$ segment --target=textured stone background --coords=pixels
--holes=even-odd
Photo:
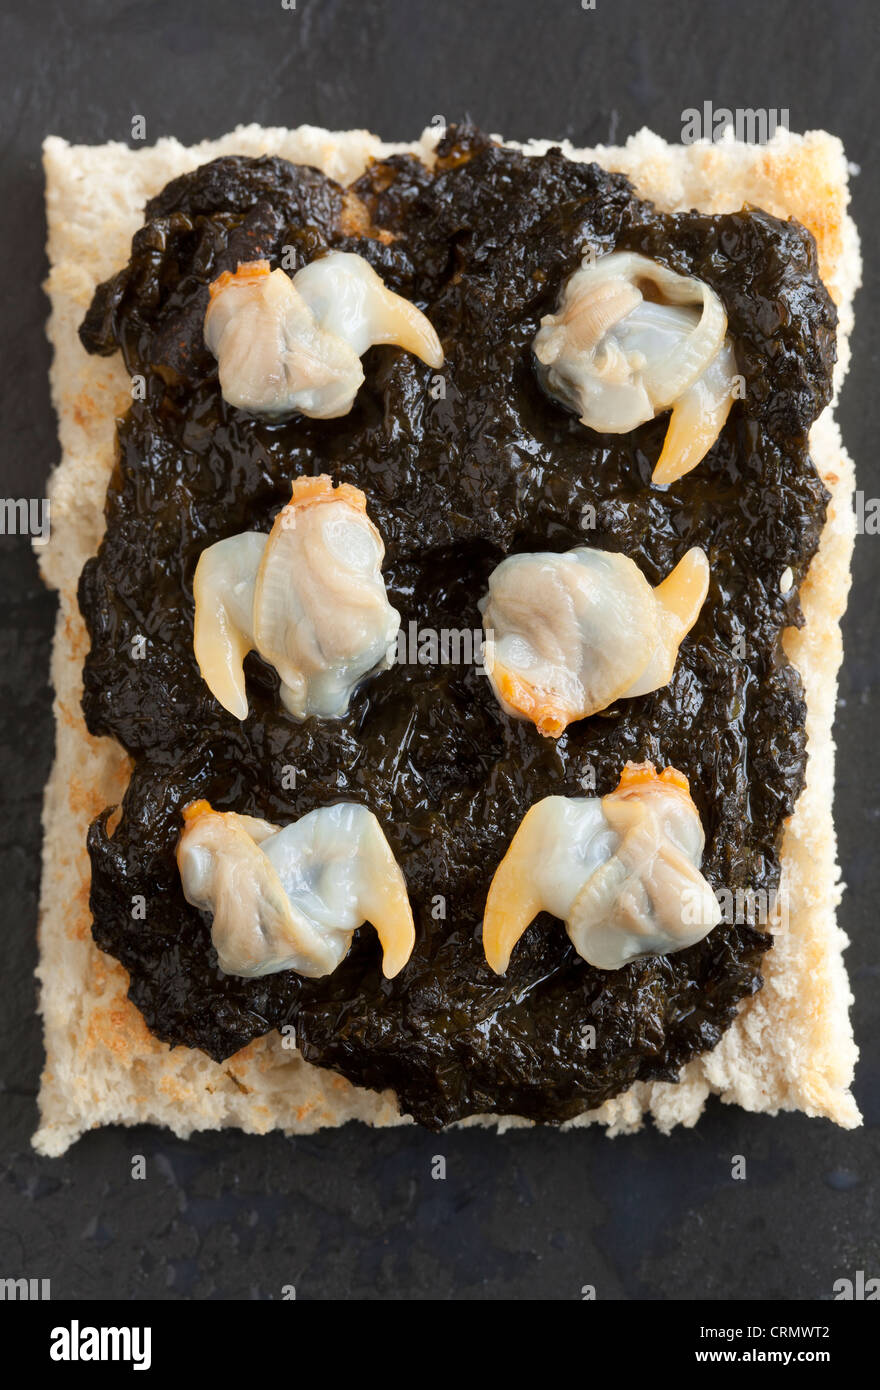
[[[876,771],[880,617],[875,578],[880,539],[863,537],[858,545],[837,729],[841,751],[836,812],[848,891],[843,907],[863,1058],[855,1085],[867,1127],[852,1135],[800,1117],[756,1118],[714,1103],[697,1129],[665,1139],[653,1132],[611,1143],[595,1132],[451,1133],[439,1138],[408,1129],[378,1134],[357,1126],[296,1141],[225,1134],[180,1143],[155,1130],[94,1132],[60,1160],[36,1159],[29,1147],[42,1054],[33,981],[42,788],[53,756],[47,659],[55,600],[42,590],[25,540],[0,536],[0,916],[4,949],[0,985],[0,1276],[51,1277],[54,1297],[274,1298],[291,1282],[301,1298],[576,1298],[591,1283],[602,1299],[829,1298],[836,1277],[880,1273],[877,1201],[880,1105],[877,909],[880,866],[875,848],[880,805]],[[625,0],[597,0],[594,12],[574,0],[502,0],[478,5],[437,0],[298,0],[293,13],[276,0],[172,0],[19,5],[5,2],[0,9],[0,48],[5,58],[0,131],[3,352],[0,467],[3,495],[38,497],[58,453],[46,379],[41,139],[49,131],[88,143],[127,138],[133,113],[145,114],[149,140],[171,133],[188,142],[219,134],[240,122],[365,126],[388,138],[413,138],[435,114],[463,115],[511,137],[568,136],[579,144],[622,139],[645,123],[678,140],[683,109],[710,99],[715,106],[789,108],[794,130],[822,126],[840,134],[858,166],[853,202],[870,260],[840,419],[867,497],[880,493],[876,448],[878,434],[876,8],[872,0]],[[131,1154],[148,1156],[148,1181],[129,1180]],[[748,1181],[730,1179],[733,1154],[748,1158]],[[431,1180],[431,1158],[446,1155],[447,1180]]]

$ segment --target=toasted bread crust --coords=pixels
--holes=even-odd
[[[128,997],[124,967],[96,949],[91,936],[86,828],[98,811],[122,798],[130,762],[116,742],[87,734],[80,709],[82,663],[89,643],[75,597],[81,567],[101,541],[105,492],[113,461],[115,420],[130,404],[130,385],[120,358],[89,357],[76,335],[96,285],[124,263],[145,202],[172,178],[222,154],[274,154],[319,167],[344,184],[360,175],[368,159],[405,149],[431,159],[436,131],[412,145],[386,145],[364,131],[333,133],[307,126],[291,131],[250,126],[189,149],[170,139],[136,152],[121,144],[78,148],[52,136],[45,143],[49,240],[53,402],[58,416],[62,458],[50,481],[53,533],[39,554],[44,578],[60,595],[52,662],[56,724],[56,758],[45,796],[39,975],[47,1057],[40,1094],[41,1123],[33,1144],[44,1155],[60,1154],[87,1129],[110,1123],[164,1123],[179,1135],[228,1125],[259,1134],[274,1128],[301,1134],[356,1118],[374,1125],[405,1123],[392,1094],[361,1091],[336,1074],[309,1065],[276,1033],[255,1042],[221,1065],[196,1050],[170,1049],[153,1038]],[[848,1015],[851,997],[841,954],[846,943],[835,916],[841,890],[832,817],[834,750],[832,726],[854,531],[854,473],[833,418],[831,405],[810,434],[813,457],[833,497],[822,543],[800,592],[806,626],[786,634],[786,650],[801,672],[807,697],[808,781],[785,831],[782,856],[792,922],[765,959],[765,989],[747,1003],[718,1046],[685,1066],[679,1084],[641,1083],[570,1124],[603,1123],[611,1134],[637,1129],[649,1114],[662,1130],[695,1123],[710,1092],[755,1111],[800,1110],[852,1127],[861,1121],[849,1088],[856,1056]],[[840,313],[837,390],[846,371],[853,298],[861,277],[858,238],[848,213],[847,168],[840,142],[821,131],[798,137],[781,129],[766,146],[703,142],[672,147],[645,130],[618,148],[564,151],[628,174],[639,192],[666,210],[731,211],[746,202],[801,221],[816,237],[821,273]],[[495,1123],[500,1131],[527,1121],[476,1117],[465,1124]],[[531,142],[525,152],[541,153],[551,142]]]

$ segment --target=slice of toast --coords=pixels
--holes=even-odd
[[[381,1126],[411,1122],[399,1114],[393,1094],[364,1091],[332,1072],[309,1065],[274,1032],[219,1065],[197,1050],[167,1047],[153,1037],[127,996],[127,972],[92,943],[86,830],[94,815],[122,798],[130,762],[116,742],[87,734],[80,707],[82,666],[89,642],[75,597],[81,568],[102,539],[104,498],[113,460],[115,422],[130,403],[130,384],[120,357],[88,356],[76,333],[97,285],[125,263],[147,199],[173,178],[223,154],[271,154],[314,165],[344,184],[359,176],[369,158],[407,150],[430,161],[437,131],[410,145],[389,145],[362,131],[335,133],[307,126],[292,131],[247,126],[219,139],[188,148],[169,138],[136,152],[124,145],[72,146],[54,136],[44,142],[49,238],[53,402],[59,419],[62,458],[50,481],[52,534],[40,553],[42,573],[60,600],[52,661],[56,724],[56,758],[45,796],[39,971],[47,1059],[40,1094],[41,1123],[33,1143],[42,1154],[59,1155],[87,1129],[114,1122],[167,1124],[177,1135],[227,1126],[260,1133],[276,1128],[301,1134],[354,1119]],[[784,833],[782,857],[790,924],[764,959],[765,986],[742,1010],[717,1047],[686,1065],[679,1083],[641,1083],[570,1124],[602,1123],[610,1134],[637,1129],[649,1113],[662,1130],[695,1123],[710,1092],[753,1111],[799,1110],[852,1128],[861,1121],[849,1088],[857,1055],[848,1016],[851,997],[842,956],[847,940],[835,922],[841,890],[832,815],[834,756],[832,727],[855,523],[853,465],[842,446],[831,404],[811,431],[812,456],[832,496],[822,542],[800,594],[805,626],[786,633],[786,650],[801,672],[807,701],[808,781]],[[816,238],[821,274],[840,312],[836,392],[845,373],[860,266],[858,236],[848,213],[847,167],[840,141],[822,131],[798,136],[781,129],[766,146],[704,142],[672,147],[644,129],[620,148],[562,149],[572,158],[593,160],[630,176],[638,193],[665,210],[733,211],[748,203],[802,222]],[[502,1130],[527,1121],[476,1117],[463,1123],[492,1123]],[[525,153],[541,153],[554,142],[530,142]]]

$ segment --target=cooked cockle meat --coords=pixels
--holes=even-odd
[[[367,515],[365,494],[346,483],[335,487],[328,475],[295,480],[290,502],[279,512],[269,535],[247,532],[219,541],[201,553],[193,583],[195,601],[194,650],[202,676],[221,705],[241,720],[248,712],[243,663],[248,651],[255,650],[279,672],[284,707],[298,720],[311,715],[333,718],[345,715],[354,689],[366,675],[390,665],[390,651],[400,624],[399,614],[389,604],[381,570],[385,549],[380,534]]]
[[[722,912],[710,885],[699,871],[705,839],[699,814],[690,796],[687,778],[670,766],[658,775],[652,764],[627,763],[616,790],[603,798],[546,797],[533,805],[525,815],[490,885],[483,923],[483,942],[487,963],[500,975],[506,971],[514,947],[539,911],[548,911],[565,922],[566,930],[580,957],[597,968],[614,971],[640,956],[673,953],[702,940],[722,919]]]
[[[176,853],[185,898],[193,905],[213,915],[212,939],[223,972],[251,978],[289,969],[312,979],[331,974],[347,955],[354,931],[366,921],[374,926],[383,949],[383,974],[392,979],[408,960],[414,943],[414,924],[404,878],[376,816],[360,804],[342,803],[317,809],[282,828],[253,817],[215,811],[206,800],[190,803],[183,812],[185,824]]]
[[[726,335],[727,317],[718,295],[702,280],[680,275],[638,253],[622,251],[585,264],[567,279],[557,313],[544,317],[533,344],[539,378],[551,395],[577,412],[582,423],[599,432],[626,433],[671,407],[669,428],[651,481],[658,485],[670,484],[696,466],[716,441],[732,404],[737,369],[733,349]]]
[[[225,272],[211,286],[211,299],[205,318],[205,342],[217,358],[222,395],[231,405],[278,419],[293,412],[328,419],[347,413],[363,380],[359,355],[345,340],[322,328],[289,277],[280,269],[270,272],[267,260],[242,264],[235,273]]]
[[[294,413],[327,420],[347,414],[364,379],[360,358],[372,344],[395,344],[413,353],[435,368],[443,364],[443,352],[436,334],[426,316],[406,299],[391,292],[366,260],[355,253],[332,251],[299,270],[292,279],[281,268],[270,272],[268,260],[241,263],[235,273],[225,272],[210,286],[211,299],[204,321],[205,342],[217,358],[222,395],[231,405],[279,419]]]
[[[633,561],[621,554],[581,546],[563,553],[539,552],[507,556],[489,576],[489,593],[480,603],[485,631],[484,665],[497,698],[507,714],[532,720],[540,733],[557,738],[570,723],[609,707],[617,698],[630,698],[657,690],[670,681],[681,641],[697,620],[708,590],[709,568],[705,552],[693,547],[654,590]]]
[[[389,604],[381,570],[385,547],[380,534],[367,515],[364,492],[344,483],[334,489],[328,475],[298,480],[293,485],[291,501],[276,517],[257,575],[254,598],[254,638],[257,651],[278,670],[282,683],[282,701],[298,719],[310,714],[336,718],[346,713],[353,690],[366,675],[390,664],[390,649],[399,628],[400,614]]]
[[[291,281],[322,328],[343,340],[360,356],[371,346],[385,344],[400,346],[433,367],[440,367],[444,359],[439,339],[429,320],[413,303],[389,290],[368,261],[358,254],[334,251],[312,261],[297,272]]]
[[[239,719],[247,718],[248,706],[243,665],[246,656],[255,646],[253,627],[254,594],[257,574],[269,537],[265,533],[245,532],[216,542],[201,553],[194,577],[195,616],[194,621],[194,652],[203,677],[219,703]]]

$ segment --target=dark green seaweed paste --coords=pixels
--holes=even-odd
[[[115,736],[135,758],[121,819],[111,836],[105,811],[89,831],[95,940],[131,972],[130,996],[157,1037],[224,1059],[267,1031],[293,1022],[303,1055],[367,1087],[395,1089],[403,1109],[432,1128],[476,1112],[515,1113],[554,1123],[596,1106],[638,1080],[674,1080],[682,1062],[715,1046],[742,999],[759,989],[767,936],[750,923],[723,923],[694,948],[602,973],[577,957],[559,921],[541,916],[523,937],[505,977],[493,976],[482,957],[480,920],[491,875],[528,806],[549,793],[580,795],[593,767],[598,795],[613,789],[626,759],[672,763],[688,775],[707,836],[703,871],[715,888],[771,890],[778,884],[780,831],[805,780],[805,709],[798,676],[781,654],[780,630],[800,620],[796,590],[816,549],[828,498],[807,451],[807,429],[830,398],[837,315],[818,276],[814,241],[802,227],[751,209],[727,216],[661,215],[622,178],[551,152],[529,159],[461,126],[449,132],[434,171],[406,155],[373,165],[349,193],[318,172],[273,158],[223,158],[174,181],[149,203],[127,267],[98,290],[80,333],[89,352],[122,354],[147,387],[119,426],[117,463],[106,494],[107,537],[82,574],[79,598],[91,637],[83,703],[90,731]],[[276,674],[252,654],[247,663],[250,717],[240,724],[212,699],[193,658],[193,570],[204,546],[245,529],[268,531],[297,474],[323,472],[361,487],[387,547],[386,584],[405,629],[476,629],[488,573],[507,552],[591,544],[629,554],[655,584],[692,544],[706,549],[713,573],[708,599],[666,688],[573,725],[557,743],[505,715],[473,664],[400,664],[364,683],[345,720],[294,722],[278,704]],[[207,920],[184,901],[174,858],[183,806],[196,797],[282,823],[344,798],[363,802],[379,816],[408,881],[418,942],[408,966],[391,983],[382,977],[376,933],[364,926],[337,972],[313,982],[288,971],[252,981],[219,972]],[[649,485],[668,421],[665,416],[626,436],[597,436],[541,393],[529,352],[538,324],[586,250],[633,249],[711,284],[725,304],[745,389],[709,457],[668,491]],[[355,251],[431,318],[446,351],[443,395],[430,368],[397,348],[370,349],[356,407],[344,419],[267,424],[226,405],[201,333],[211,280],[260,255],[292,272],[330,246]],[[132,896],[146,897],[146,920],[132,918]],[[778,581],[790,566],[796,583],[784,598]]]

